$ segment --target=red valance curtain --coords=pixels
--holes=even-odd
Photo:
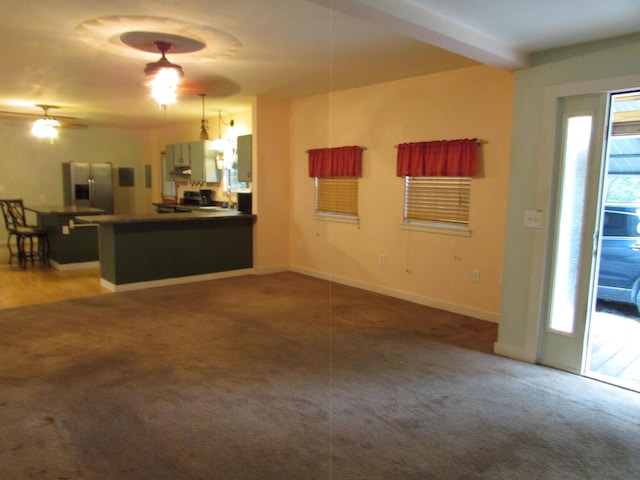
[[[357,146],[340,147],[308,150],[309,168],[309,177],[360,177],[362,170],[362,148]]]
[[[477,175],[479,143],[477,139],[460,139],[458,140],[449,140],[407,143],[398,145],[396,175],[403,177],[434,177],[438,176],[457,177],[472,177]]]

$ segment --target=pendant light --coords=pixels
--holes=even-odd
[[[200,139],[203,140],[209,140],[209,137],[207,131],[209,127],[208,122],[205,118],[205,99],[206,93],[200,93],[199,96],[201,96],[202,100],[202,117],[201,124]]]
[[[221,138],[221,122],[222,124],[221,113],[218,109],[218,138],[213,141],[209,148],[209,149],[218,151],[223,152],[227,148],[228,144],[226,141]]]
[[[161,59],[156,62],[148,63],[144,71],[145,75],[150,76],[151,95],[158,103],[160,107],[165,108],[169,105],[175,103],[177,94],[177,89],[181,78],[184,74],[181,66],[170,62],[165,55],[172,45],[170,42],[162,41],[155,41],[154,44],[162,54]]]

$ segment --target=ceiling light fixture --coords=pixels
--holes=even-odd
[[[61,124],[56,120],[48,115],[48,111],[50,107],[45,105],[40,105],[44,112],[44,118],[37,119],[33,124],[31,129],[31,133],[38,138],[47,138],[53,141],[58,135],[57,127]]]
[[[160,107],[164,108],[176,102],[177,90],[181,78],[184,74],[181,66],[170,62],[165,55],[172,45],[170,42],[162,41],[155,41],[154,44],[162,54],[161,59],[156,62],[148,63],[144,71],[145,75],[153,77],[150,82],[152,96],[158,103]]]
[[[200,139],[203,140],[209,140],[209,137],[207,131],[209,127],[208,122],[205,117],[205,99],[206,93],[197,94],[202,97],[202,117],[201,124]]]

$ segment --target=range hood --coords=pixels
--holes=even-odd
[[[191,167],[189,166],[174,166],[172,173],[175,175],[191,175]]]

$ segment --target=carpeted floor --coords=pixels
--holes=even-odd
[[[640,395],[580,377],[491,355],[496,325],[296,274],[284,273],[265,276],[249,276],[174,287],[105,295],[0,311],[0,479],[102,480],[263,479],[640,479]]]

